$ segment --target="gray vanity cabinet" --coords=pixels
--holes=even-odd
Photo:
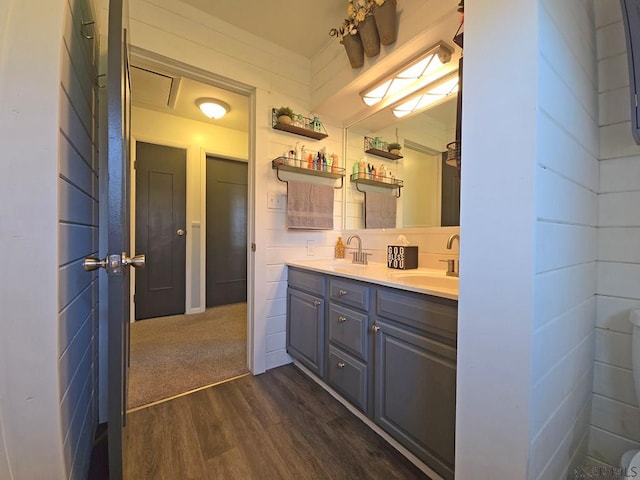
[[[453,478],[454,452],[456,374],[456,339],[457,309],[455,302],[389,289],[378,289],[376,297],[375,340],[375,409],[374,420],[384,429],[444,478]]]
[[[287,324],[286,347],[289,354],[298,360],[311,371],[320,377],[324,378],[325,352],[325,292],[326,278],[322,275],[295,269],[289,268],[288,273],[287,306]]]
[[[454,456],[457,338],[457,301],[289,267],[287,327],[287,349],[291,355],[313,372],[426,464],[445,479],[454,479]]]
[[[327,383],[367,415],[372,412],[372,387],[370,362],[372,345],[370,339],[370,324],[368,312],[370,307],[371,285],[365,283],[329,276],[328,340]]]

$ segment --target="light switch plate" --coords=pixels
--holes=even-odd
[[[267,195],[267,208],[270,209],[282,210],[283,206],[282,195],[279,194],[275,192],[268,192]]]
[[[307,243],[307,256],[314,256],[315,254],[315,241],[313,240],[308,240]]]

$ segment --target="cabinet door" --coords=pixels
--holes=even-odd
[[[378,320],[376,324],[379,328],[376,334],[375,368],[375,421],[383,428],[445,479],[453,478],[454,458],[456,361],[456,349]]]
[[[317,375],[323,378],[324,372],[324,329],[325,303],[323,299],[288,287],[287,302],[287,352]]]

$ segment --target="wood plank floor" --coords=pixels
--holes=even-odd
[[[429,478],[359,420],[326,392],[291,364],[256,377],[248,376],[128,414],[124,448],[125,480],[276,479],[422,479]]]

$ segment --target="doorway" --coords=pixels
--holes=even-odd
[[[164,205],[162,211],[186,210],[186,217],[172,222],[166,237],[176,239],[186,248],[182,263],[185,270],[182,303],[176,313],[152,311],[150,315],[136,315],[134,319],[149,318],[132,324],[130,401],[129,408],[137,409],[191,392],[248,372],[250,353],[247,348],[250,325],[250,287],[247,283],[247,249],[249,226],[249,198],[253,197],[249,187],[249,113],[242,117],[242,111],[250,111],[249,92],[222,92],[223,87],[213,85],[211,80],[165,64],[157,65],[147,59],[134,65],[132,77],[133,90],[132,137],[141,140],[141,149],[157,147],[152,155],[181,152],[186,171],[185,193],[186,199],[184,208],[169,193],[150,194],[148,202]],[[224,257],[227,263],[217,269],[224,274],[213,279],[223,293],[212,309],[206,304],[207,276],[207,260],[215,257],[208,249],[206,231],[227,231],[216,250],[232,252]],[[232,105],[232,115],[227,124],[207,120],[197,108],[196,99],[200,96],[222,98]],[[149,175],[168,193],[179,182],[175,167],[153,168],[149,174],[143,164],[137,163],[134,176]],[[210,158],[227,167],[216,174],[215,205],[212,209],[214,220],[207,210],[207,177]],[[151,268],[147,273],[163,288],[169,283],[166,279],[157,279]],[[174,254],[160,254],[162,268],[168,269],[166,258]],[[147,91],[136,90],[136,80],[149,87]],[[220,151],[224,152],[224,157],[215,154]],[[136,305],[140,302],[136,291]],[[172,145],[180,148],[160,146]]]
[[[187,152],[183,149],[137,141],[136,146],[135,252],[146,252],[147,258],[146,267],[136,272],[134,301],[135,309],[135,320],[181,314],[185,313],[186,239],[186,166]]]

